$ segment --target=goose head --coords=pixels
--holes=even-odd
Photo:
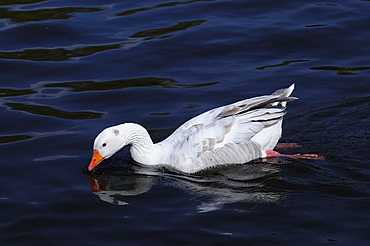
[[[114,127],[110,127],[103,130],[96,138],[93,145],[93,155],[88,168],[89,172],[93,169],[104,160],[112,156],[122,148],[128,144],[124,137],[123,138],[119,125]]]

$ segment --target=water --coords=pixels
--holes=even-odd
[[[0,175],[0,241],[2,245],[170,245],[178,244],[229,245],[367,245],[370,241],[369,105],[370,101],[369,24],[370,1],[333,1],[329,2],[285,1],[156,1],[5,1],[0,1],[0,108],[1,112],[0,129],[1,170]],[[134,163],[125,149],[106,162],[92,175],[84,172],[91,156],[92,143],[96,135],[106,127],[125,122],[137,122],[148,128],[155,142],[164,139],[184,121],[209,109],[249,97],[270,93],[296,82],[295,96],[301,100],[289,103],[282,142],[297,142],[304,148],[281,151],[285,153],[315,153],[326,156],[326,160],[299,160],[277,159],[275,164],[261,161],[218,168],[193,175],[180,175],[172,171],[145,167]]]

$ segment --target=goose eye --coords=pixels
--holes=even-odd
[[[104,143],[103,142],[102,147],[106,147],[106,145],[108,144]]]

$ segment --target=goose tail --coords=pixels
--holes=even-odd
[[[295,86],[294,82],[292,85],[287,88],[280,89],[271,94],[273,95],[277,95],[281,98],[282,98],[286,99],[278,103],[272,104],[275,106],[280,105],[284,107],[286,107],[286,105],[287,101],[291,101],[299,99],[295,97],[289,97],[292,93],[295,87]]]

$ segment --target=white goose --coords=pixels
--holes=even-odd
[[[141,164],[152,165],[164,165],[186,173],[192,173],[218,165],[247,163],[252,160],[269,156],[278,156],[277,152],[272,151],[277,144],[282,134],[282,120],[286,112],[286,102],[298,99],[290,96],[294,88],[294,83],[288,88],[278,90],[272,94],[244,100],[225,106],[213,109],[193,118],[182,125],[171,135],[161,142],[154,144],[145,128],[137,124],[127,123],[107,128],[100,133],[95,139],[92,159],[88,167],[89,172],[95,168],[101,161],[110,157],[126,145],[131,145],[130,151],[133,159]]]

